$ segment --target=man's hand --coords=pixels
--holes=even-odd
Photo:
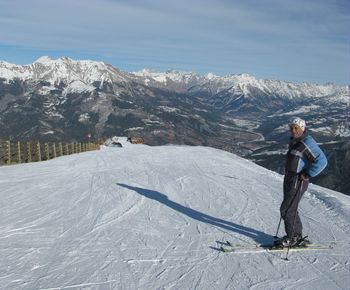
[[[308,174],[304,172],[300,173],[300,180],[306,181],[307,180],[310,178]]]

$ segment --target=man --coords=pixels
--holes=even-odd
[[[298,207],[300,199],[308,187],[310,177],[316,177],[327,165],[327,160],[325,155],[311,136],[306,131],[306,125],[305,121],[299,118],[294,118],[290,124],[291,140],[286,157],[286,169],[284,178],[283,189],[284,196],[280,209],[281,216],[284,221],[285,226],[286,236],[281,239],[277,243],[285,246],[292,247],[297,245],[303,241],[302,232],[302,224],[298,212]]]

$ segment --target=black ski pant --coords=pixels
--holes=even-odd
[[[284,178],[283,187],[283,191],[284,195],[283,200],[280,209],[281,216],[284,221],[285,226],[285,230],[288,238],[291,238],[302,235],[302,224],[298,212],[298,206],[301,199],[303,195],[308,188],[309,180],[300,180],[298,174],[292,173],[286,173]]]

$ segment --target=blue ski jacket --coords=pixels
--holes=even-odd
[[[298,138],[293,138],[289,145],[289,149],[287,153],[286,167],[286,171],[294,174],[305,173],[311,177],[315,177],[323,171],[327,165],[327,159],[325,155],[316,142],[306,131],[304,134]]]

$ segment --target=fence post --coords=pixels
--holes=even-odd
[[[69,147],[67,143],[65,144],[66,154],[67,155],[69,155]]]
[[[11,163],[11,143],[10,141],[6,141],[6,152],[5,156],[8,158],[6,158],[6,162],[9,166]]]
[[[49,152],[49,147],[48,143],[45,143],[45,148],[44,146],[45,150],[46,160],[49,160],[50,159]]]
[[[30,163],[31,161],[31,149],[30,142],[27,142],[27,162]]]
[[[21,161],[21,154],[20,141],[17,142],[18,156],[18,162],[20,165]]]
[[[53,158],[54,158],[58,157],[56,155],[56,145],[57,144],[53,143]]]
[[[37,145],[37,151],[38,161],[41,161],[42,160],[41,155],[41,149],[40,142],[38,142]]]
[[[63,143],[59,142],[59,150],[61,158],[63,155],[63,149],[62,144]]]

